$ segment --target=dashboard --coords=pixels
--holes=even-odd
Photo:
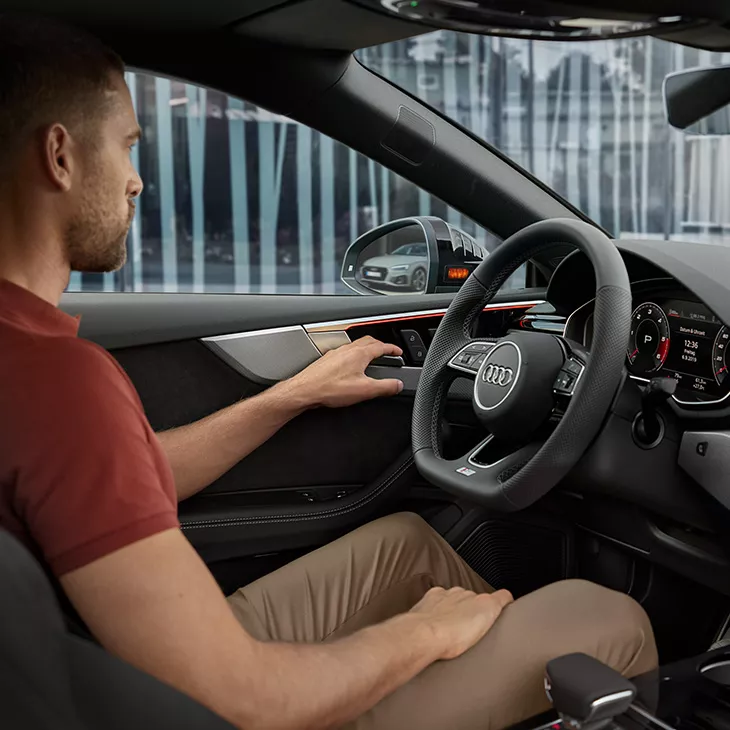
[[[679,404],[689,406],[710,406],[722,403],[730,397],[730,357],[727,353],[730,346],[730,328],[694,295],[670,279],[637,283],[632,284],[633,296],[632,324],[626,354],[626,363],[629,373],[634,379],[647,382],[653,378],[673,378],[678,382],[674,400]],[[593,334],[593,300],[573,312],[566,324],[566,336],[591,349]]]
[[[659,564],[730,595],[727,537],[730,531],[730,387],[730,247],[717,243],[694,243],[648,238],[613,242],[624,260],[631,288],[632,312],[624,357],[628,377],[618,391],[598,437],[564,481],[564,490],[581,496],[574,504],[574,521],[590,531],[631,548]],[[594,329],[594,296],[604,284],[598,280],[588,257],[577,250],[560,260],[550,278],[543,308],[523,314],[519,327],[544,331],[562,318],[565,337],[592,350]],[[642,415],[653,411],[658,416],[660,437],[651,443],[638,437]],[[676,382],[676,388],[667,402],[662,399],[671,388],[639,388],[649,382],[662,385],[665,378]]]

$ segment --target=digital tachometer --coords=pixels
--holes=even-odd
[[[635,309],[632,315],[632,319],[629,345],[627,353],[630,373],[639,376],[646,376],[660,369],[666,360],[670,346],[670,335],[668,319],[662,308],[651,302],[646,302]]]

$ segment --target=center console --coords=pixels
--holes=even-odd
[[[518,730],[730,730],[730,645],[663,667],[653,672],[634,678],[630,682],[598,662],[583,655],[571,655],[554,660],[548,664],[546,671],[546,690],[556,709],[511,728]],[[576,664],[575,657],[583,657],[583,662]]]
[[[667,726],[676,730],[728,730],[730,726],[730,647],[725,647],[663,667],[658,672],[633,679],[639,693],[636,704],[648,712],[643,714],[632,709],[627,714],[632,728],[636,723],[647,730],[666,730]],[[617,724],[623,727],[622,718],[618,718]]]

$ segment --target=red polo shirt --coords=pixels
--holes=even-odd
[[[159,442],[148,423],[136,391],[119,364],[101,347],[77,337],[78,321],[25,289],[0,279],[0,525],[22,541],[59,576],[152,534],[178,526],[176,493],[171,469]]]

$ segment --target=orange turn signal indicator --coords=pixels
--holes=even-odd
[[[468,268],[459,266],[447,266],[445,270],[445,277],[447,281],[464,281],[469,277],[470,271]]]

